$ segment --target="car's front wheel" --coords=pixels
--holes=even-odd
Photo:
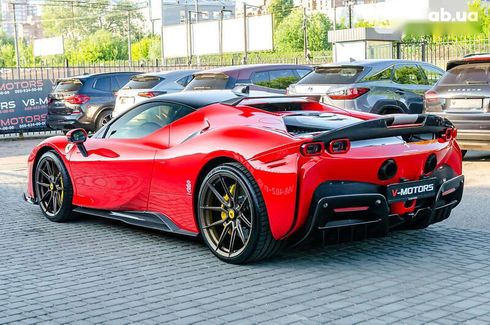
[[[34,175],[34,184],[37,201],[43,214],[51,221],[60,222],[70,220],[73,207],[72,202],[73,191],[71,181],[67,171],[61,159],[53,151],[48,151],[42,155],[37,164]]]
[[[198,222],[203,239],[211,251],[220,259],[230,263],[241,264],[268,258],[280,250],[282,242],[274,239],[270,230],[267,212],[259,187],[247,169],[238,163],[228,163],[219,166],[210,171],[203,181],[201,185],[197,202],[198,216]]]

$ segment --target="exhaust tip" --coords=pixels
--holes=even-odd
[[[381,180],[387,180],[392,178],[396,175],[398,167],[397,166],[396,162],[392,159],[387,159],[389,160],[384,161],[380,168],[379,169],[378,174],[378,178]]]
[[[427,159],[424,166],[424,174],[428,174],[434,171],[437,166],[437,158],[435,154],[433,152]]]

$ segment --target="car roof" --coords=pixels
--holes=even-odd
[[[200,71],[202,70],[192,69],[189,69],[185,70],[170,70],[162,71],[148,72],[139,74],[139,75],[146,76],[152,76],[165,77],[180,76],[192,74]]]
[[[196,91],[180,92],[162,95],[158,96],[153,99],[158,100],[163,100],[167,101],[180,103],[191,107],[195,109],[207,106],[212,104],[226,101],[238,98],[240,96],[231,90],[202,90],[204,91],[194,90]]]
[[[248,64],[250,65],[227,66],[223,67],[219,67],[202,71],[204,73],[224,73],[242,71],[248,71],[263,70],[273,68],[275,69],[288,68],[298,69],[297,68],[311,69],[313,68],[307,65],[287,64]]]
[[[72,76],[69,77],[59,78],[59,80],[81,79],[88,79],[94,77],[103,76],[108,75],[106,76],[115,75],[129,75],[127,74],[134,75],[141,73],[136,71],[133,72],[129,71],[125,71],[123,72],[112,72],[94,73],[90,73]]]
[[[345,62],[331,63],[320,65],[320,67],[341,66],[356,66],[375,67],[386,66],[399,63],[412,64],[426,64],[431,65],[430,63],[412,60],[392,59],[368,59],[364,60],[358,60],[350,62]]]

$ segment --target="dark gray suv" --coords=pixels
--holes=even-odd
[[[295,95],[306,95],[318,98],[326,103],[337,107],[357,110],[379,114],[406,113],[421,113],[423,109],[423,94],[432,87],[445,71],[431,64],[423,62],[403,60],[364,60],[345,63],[320,65],[299,81],[288,88],[288,94]]]
[[[425,112],[438,115],[443,116],[451,120],[458,130],[458,144],[465,150],[490,150],[490,54],[483,54],[479,55],[469,55],[460,60],[450,61],[447,65],[447,71],[435,86],[425,94],[424,100]]]
[[[52,92],[48,96],[48,107],[47,126],[53,129],[60,129],[83,128],[89,131],[96,131],[109,121],[115,104],[116,92],[129,81],[129,78],[139,73],[136,72],[113,72],[109,73],[88,74],[60,79],[55,85]]]

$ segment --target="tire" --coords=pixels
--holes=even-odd
[[[71,213],[73,209],[72,203],[73,193],[73,189],[69,175],[61,159],[53,151],[48,151],[42,155],[37,164],[34,176],[34,185],[36,196],[36,201],[38,202],[42,212],[47,219],[56,222],[64,222],[69,220],[73,217]]]
[[[105,110],[101,112],[97,118],[95,127],[95,131],[97,131],[108,123],[111,119],[111,115],[112,115],[110,110]]]
[[[200,232],[207,246],[219,259],[232,264],[243,264],[268,258],[280,251],[283,242],[274,239],[271,233],[265,204],[259,188],[253,177],[245,167],[237,163],[226,163],[215,168],[208,173],[201,184],[197,200],[197,216]]]

